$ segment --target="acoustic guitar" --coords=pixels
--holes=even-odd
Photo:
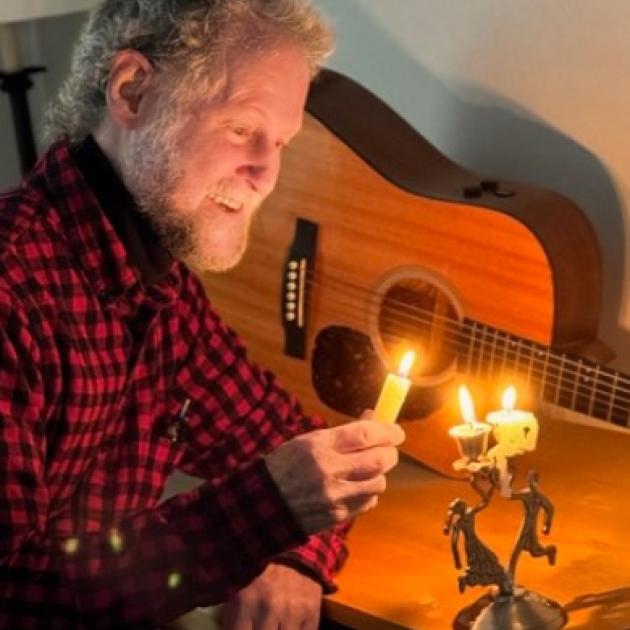
[[[480,177],[450,161],[376,96],[345,76],[326,69],[311,88],[303,130],[286,151],[278,187],[259,213],[244,261],[232,271],[203,277],[209,297],[222,316],[246,341],[252,358],[275,373],[310,413],[318,413],[334,424],[348,421],[374,405],[387,371],[395,371],[403,350],[416,348],[420,357],[411,376],[414,383],[401,414],[408,437],[402,450],[435,470],[450,476],[457,450],[446,430],[460,421],[454,385],[466,380],[475,395],[479,414],[498,405],[503,387],[510,382],[517,386],[522,407],[530,407],[540,399],[616,426],[627,426],[630,407],[630,377],[602,366],[613,354],[596,339],[601,296],[601,258],[593,229],[579,208],[567,198],[542,188]]]

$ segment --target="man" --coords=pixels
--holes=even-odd
[[[321,420],[304,416],[296,402],[265,372],[249,363],[239,340],[220,321],[188,267],[221,271],[239,262],[254,211],[276,184],[281,150],[299,130],[309,81],[330,48],[330,35],[313,9],[300,0],[108,0],[90,16],[75,53],[71,74],[49,119],[56,141],[19,188],[0,197],[0,541],[0,628],[152,628],[197,606],[226,601],[224,628],[316,628],[322,591],[333,590],[332,578],[345,556],[343,534],[350,518],[374,506],[403,436],[401,430],[366,419],[328,430]],[[175,467],[208,480],[200,488],[159,503],[165,480]]]

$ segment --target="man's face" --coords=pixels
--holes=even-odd
[[[224,270],[236,265],[246,248],[250,223],[257,208],[273,189],[278,177],[281,150],[300,129],[310,76],[306,60],[297,47],[285,45],[256,55],[234,56],[227,61],[227,88],[210,101],[199,100],[193,108],[179,114],[175,111],[151,111],[146,123],[132,133],[121,155],[121,169],[123,178],[143,210],[153,222],[164,244],[174,256],[201,270]]]

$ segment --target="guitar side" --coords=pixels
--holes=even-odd
[[[349,418],[324,404],[313,387],[312,360],[318,333],[333,326],[342,326],[375,338],[374,310],[382,280],[408,268],[423,270],[454,297],[460,310],[468,317],[545,345],[579,345],[593,340],[599,311],[599,252],[584,219],[570,201],[549,192],[508,183],[510,196],[482,195],[473,202],[463,193],[480,180],[453,164],[450,178],[445,175],[450,163],[438,153],[427,152],[423,158],[433,175],[429,180],[430,190],[423,196],[422,164],[413,164],[422,173],[415,181],[407,169],[405,182],[396,181],[396,173],[377,166],[388,163],[376,155],[379,143],[372,137],[373,150],[362,146],[367,155],[360,155],[352,131],[339,132],[339,120],[334,134],[330,129],[336,110],[327,111],[326,94],[339,95],[325,83],[312,93],[304,129],[285,154],[279,185],[262,209],[252,230],[249,250],[239,267],[227,273],[203,277],[210,298],[225,320],[243,336],[253,359],[276,373],[285,386],[297,395],[308,412],[321,414],[335,425]],[[284,337],[280,308],[286,259],[298,218],[308,219],[319,226],[313,283],[309,288],[305,359],[297,359],[283,355]],[[434,469],[449,475],[455,452],[446,428],[457,421],[457,412],[449,402],[420,420],[406,423],[408,438],[403,450]],[[389,150],[398,143],[384,125],[395,114],[375,101],[384,120],[378,125],[372,110],[370,132],[381,135]],[[571,215],[580,215],[575,230],[562,229]],[[401,342],[412,322],[401,320]],[[559,238],[542,241],[541,236],[549,237],[552,228],[558,230]],[[397,134],[419,134],[404,125]],[[531,229],[539,218],[546,224],[538,230]],[[362,120],[358,108],[352,120]],[[421,375],[416,382],[428,389]]]

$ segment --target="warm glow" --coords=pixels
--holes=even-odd
[[[408,351],[403,357],[400,364],[398,372],[399,376],[407,377],[415,360],[415,351]]]
[[[118,531],[114,529],[110,533],[109,541],[112,551],[118,553],[122,552],[124,546],[124,542],[122,536]]]
[[[460,385],[458,391],[460,409],[463,418],[467,423],[474,424],[476,423],[476,419],[474,405],[470,392],[465,385]]]
[[[513,410],[515,406],[516,398],[516,390],[514,386],[508,386],[504,392],[502,398],[502,405],[503,409],[508,410]]]
[[[67,539],[64,544],[64,548],[65,552],[69,555],[73,555],[77,553],[79,549],[80,542],[78,538],[74,537]]]
[[[182,581],[182,576],[180,572],[174,571],[169,574],[168,579],[168,587],[171,589],[176,589],[181,585]]]

